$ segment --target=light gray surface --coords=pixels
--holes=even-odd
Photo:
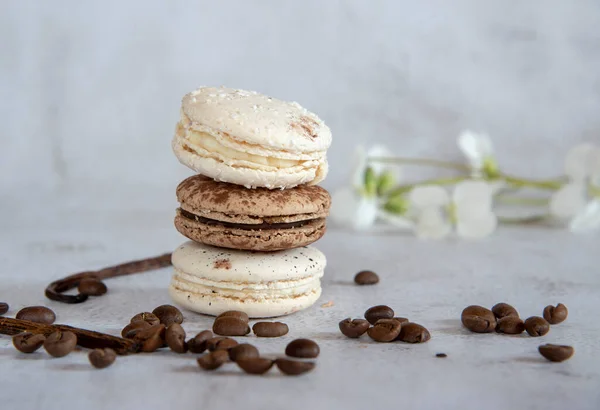
[[[100,371],[91,368],[83,351],[61,359],[50,359],[43,351],[29,356],[15,352],[7,336],[0,336],[0,387],[3,409],[36,409],[85,408],[90,410],[124,408],[169,408],[254,409],[277,408],[326,410],[335,408],[488,409],[597,409],[600,402],[600,357],[598,350],[600,327],[595,318],[600,299],[598,237],[573,235],[564,231],[541,229],[502,229],[494,236],[482,242],[422,242],[410,236],[364,236],[332,230],[317,245],[328,257],[323,296],[313,308],[283,319],[292,329],[285,338],[269,340],[246,339],[268,354],[282,353],[287,342],[298,337],[311,337],[321,345],[316,371],[298,378],[282,377],[274,368],[268,377],[242,376],[233,364],[213,373],[202,372],[191,355],[180,356],[168,352],[122,357],[110,368]],[[45,301],[42,291],[48,282],[69,273],[169,251],[183,240],[171,226],[172,211],[85,210],[51,198],[41,198],[20,209],[1,206],[0,300],[11,303],[10,317],[24,305],[43,304],[55,309],[60,322],[117,334],[132,315],[170,301],[166,292],[170,269],[107,281],[110,294],[76,307]],[[523,316],[539,315],[546,304],[565,303],[570,310],[569,319],[542,338],[471,334],[460,327],[460,312],[468,303],[489,306],[502,300],[513,304]],[[367,338],[348,340],[339,333],[336,323],[347,316],[360,317],[366,308],[380,303],[389,304],[400,314],[428,327],[433,339],[424,345],[376,344]],[[548,363],[537,352],[537,345],[548,342],[570,344],[576,348],[575,357],[561,364]],[[379,286],[359,287],[352,284],[353,273],[362,268],[374,269],[382,276]],[[192,333],[210,327],[211,319],[186,312],[185,329]],[[437,351],[449,354],[445,360],[433,357]],[[40,207],[35,204],[47,205],[40,216]],[[331,300],[333,307],[320,307]]]

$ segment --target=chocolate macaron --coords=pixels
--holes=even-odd
[[[180,207],[175,218],[175,225],[178,231],[191,240],[213,246],[235,249],[261,251],[272,251],[296,248],[313,243],[322,237],[326,229],[326,222],[331,202],[329,193],[321,187],[304,185],[285,190],[270,190],[265,188],[247,189],[242,186],[216,181],[201,175],[197,175],[188,178],[179,184],[176,192]]]

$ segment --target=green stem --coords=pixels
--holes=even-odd
[[[534,224],[545,221],[550,215],[536,215],[528,217],[523,217],[519,218],[517,217],[513,218],[503,217],[498,217],[498,220],[500,223],[512,225],[521,224]]]
[[[461,177],[456,177],[440,178],[428,180],[416,183],[410,184],[401,185],[391,191],[388,195],[390,197],[403,194],[410,191],[418,186],[433,185],[452,185],[470,178],[465,176],[459,176]]]
[[[466,172],[470,171],[470,167],[465,164],[439,160],[422,158],[389,157],[372,157],[367,160],[370,162],[375,162],[393,164],[422,165],[420,166],[431,166],[443,168],[453,169]]]
[[[562,187],[563,183],[563,179],[547,180],[534,180],[522,178],[515,177],[509,175],[501,174],[499,177],[505,180],[509,184],[521,188],[526,187],[542,189],[555,191]]]
[[[549,202],[548,198],[519,197],[511,196],[497,195],[495,199],[497,203],[511,205],[536,206],[547,206]]]

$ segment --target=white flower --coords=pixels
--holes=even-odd
[[[428,186],[418,187],[412,190],[409,195],[411,213],[414,215],[416,221],[414,229],[418,237],[439,239],[449,235],[455,228],[457,235],[468,238],[479,238],[487,236],[494,232],[497,225],[497,216],[492,212],[493,198],[493,191],[489,184],[483,181],[470,180],[462,182],[456,185],[451,198],[446,190],[439,186]]]
[[[568,153],[565,160],[565,173],[570,181],[552,195],[549,206],[551,214],[560,220],[567,221],[570,229],[574,231],[582,231],[595,229],[600,227],[600,147],[588,143],[574,146]]]
[[[498,175],[498,169],[497,162],[494,156],[494,151],[492,142],[489,136],[484,133],[476,133],[469,130],[464,130],[459,136],[457,142],[459,147],[467,159],[471,170],[471,175],[478,178],[485,177],[494,177]]]

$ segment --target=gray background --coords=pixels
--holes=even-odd
[[[600,1],[313,1],[217,1],[167,2],[137,0],[90,2],[68,1],[3,1],[0,14],[0,139],[0,189],[16,198],[15,188],[32,187],[45,192],[72,192],[75,198],[85,196],[92,187],[105,191],[105,201],[111,201],[111,190],[152,189],[160,207],[165,196],[171,197],[175,184],[190,172],[176,162],[169,146],[182,95],[200,85],[220,85],[257,90],[284,99],[295,100],[319,114],[334,131],[334,143],[330,151],[331,173],[324,186],[331,188],[340,185],[349,171],[346,161],[357,143],[385,142],[398,154],[459,158],[454,138],[463,127],[487,131],[494,137],[501,162],[509,170],[531,176],[552,176],[560,171],[565,150],[578,141],[600,139]]]

